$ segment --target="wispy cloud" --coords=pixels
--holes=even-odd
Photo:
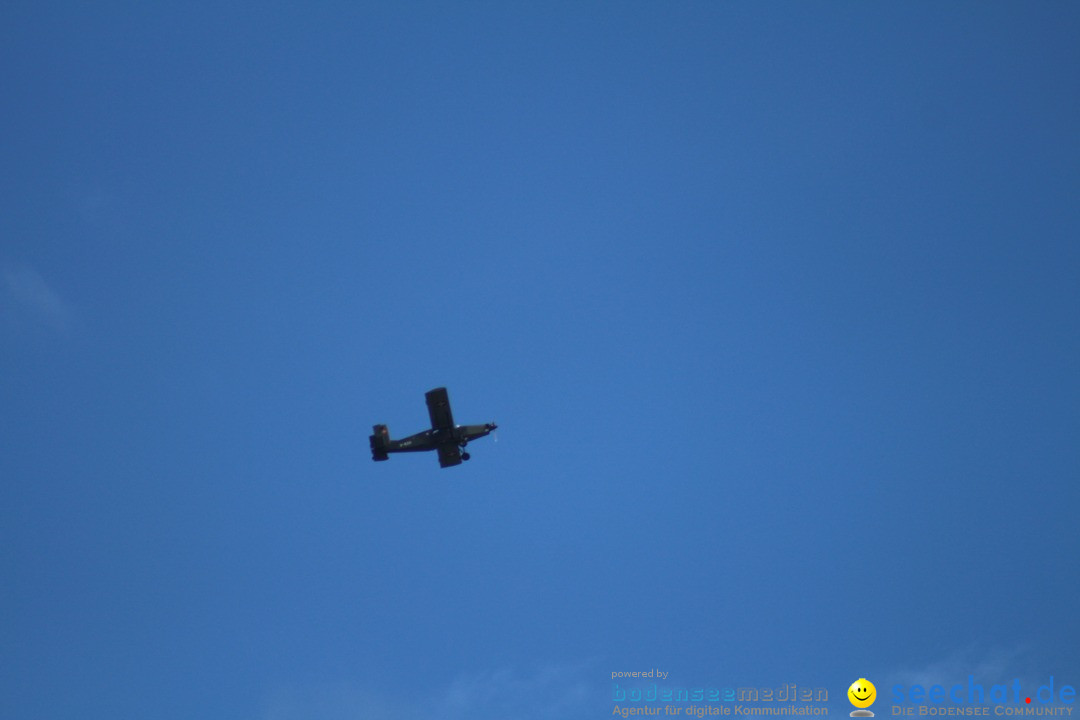
[[[17,320],[28,317],[57,331],[64,332],[69,328],[71,320],[71,311],[69,306],[36,270],[26,265],[16,264],[4,264],[2,268],[2,280],[6,315]]]
[[[270,699],[264,713],[265,720],[349,720],[356,718],[375,720],[419,720],[433,718],[448,720],[545,720],[551,718],[571,720],[595,715],[595,704],[599,690],[589,683],[584,665],[543,668],[528,675],[507,669],[460,675],[453,682],[426,696],[394,697],[373,691],[356,683],[341,683],[283,689]]]
[[[1016,677],[1021,668],[1021,653],[1017,651],[1008,652],[1000,649],[996,650],[979,652],[972,648],[952,651],[920,666],[897,670],[885,679],[888,684],[920,685],[927,687],[936,684],[944,684],[967,679],[969,675],[987,679],[992,682]]]
[[[510,670],[504,670],[459,677],[450,687],[441,699],[438,716],[449,718],[514,718],[518,720],[540,720],[546,718],[575,718],[590,707],[590,701],[595,702],[597,695],[587,681],[580,666],[546,667],[531,675],[521,675]]]
[[[1034,693],[1036,689],[1048,681],[1050,674],[1065,672],[1068,676],[1059,680],[1075,680],[1070,668],[1056,667],[1040,662],[1032,651],[1026,648],[1000,649],[967,648],[954,650],[920,666],[898,670],[883,677],[883,682],[878,683],[879,690],[898,684],[908,687],[918,685],[927,688],[936,685],[948,687],[956,683],[966,684],[970,676],[987,688],[995,684],[1008,684],[1017,679],[1025,692]]]

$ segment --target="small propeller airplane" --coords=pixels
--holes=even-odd
[[[397,440],[391,440],[387,425],[373,425],[374,434],[369,437],[373,461],[384,461],[389,459],[388,454],[403,452],[437,451],[440,466],[444,468],[460,464],[470,459],[470,454],[463,451],[468,442],[487,435],[497,428],[495,422],[479,425],[454,425],[446,388],[442,387],[427,392],[425,396],[431,423],[431,429]]]

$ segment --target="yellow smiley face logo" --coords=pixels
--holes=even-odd
[[[876,698],[876,689],[874,685],[864,678],[860,678],[849,687],[848,692],[848,696],[851,703],[858,708],[866,708],[873,704]]]

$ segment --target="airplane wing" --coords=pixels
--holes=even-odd
[[[433,389],[425,394],[428,409],[431,422],[432,430],[448,430],[453,429],[454,425],[446,387]],[[442,452],[440,448],[440,462],[442,459]]]
[[[461,464],[462,461],[460,448],[455,445],[442,445],[437,448],[438,457],[440,465],[443,468]]]

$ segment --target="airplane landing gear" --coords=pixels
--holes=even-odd
[[[464,452],[460,454],[463,461],[468,461],[471,457],[469,453],[468,452]]]

